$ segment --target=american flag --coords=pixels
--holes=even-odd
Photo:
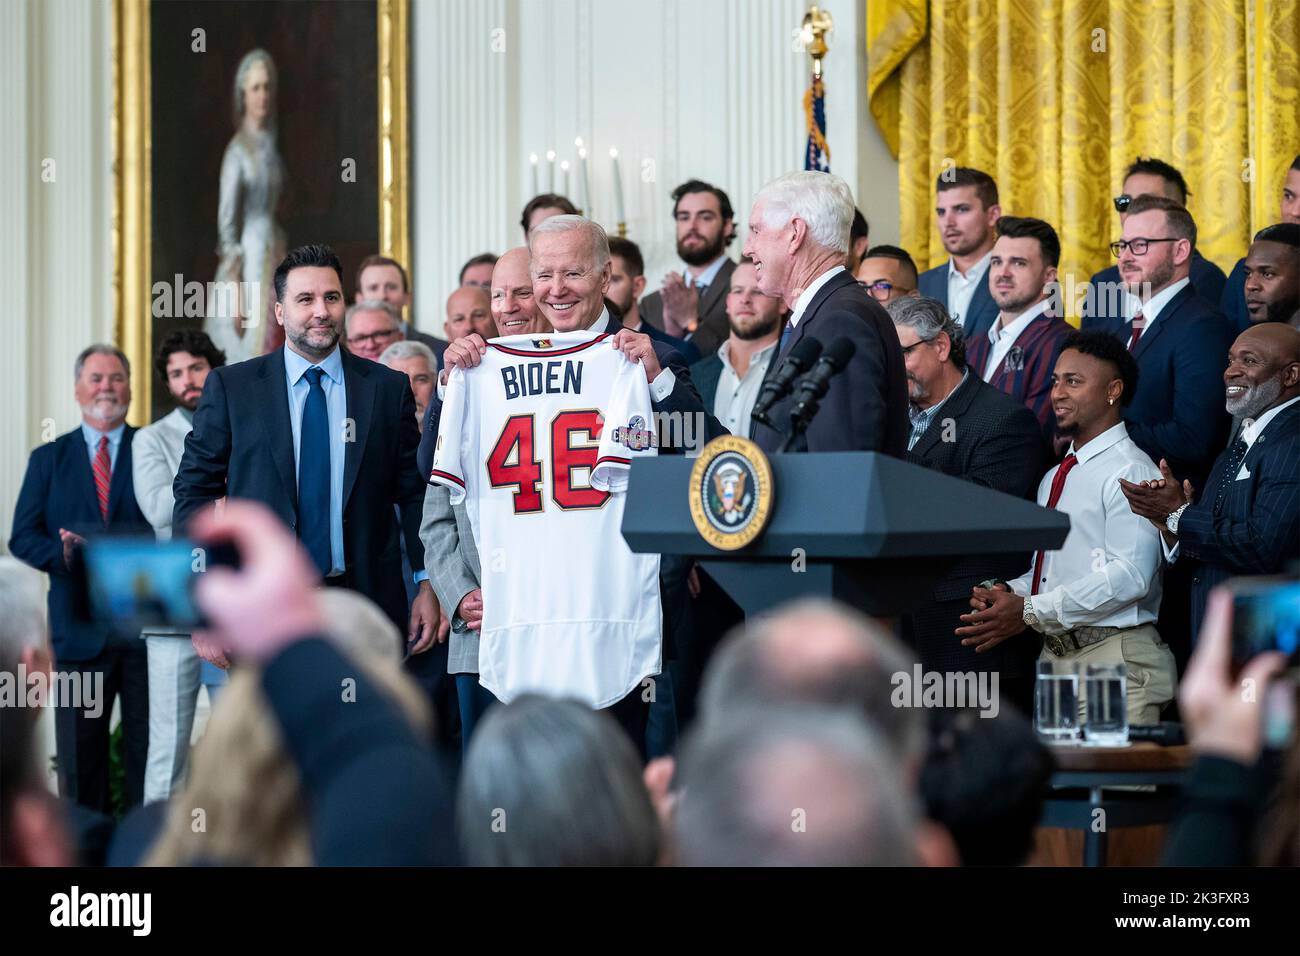
[[[804,170],[830,172],[830,150],[825,137],[825,112],[823,79],[814,73],[809,87],[804,96],[804,107],[807,124],[808,134]]]

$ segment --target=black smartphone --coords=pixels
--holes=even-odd
[[[1225,585],[1233,592],[1232,656],[1234,664],[1240,666],[1264,651],[1277,651],[1286,654],[1289,668],[1300,665],[1300,579],[1276,577],[1234,578]]]
[[[90,538],[78,551],[72,566],[75,612],[84,620],[103,623],[122,633],[133,633],[147,627],[168,627],[190,630],[207,626],[207,621],[194,600],[194,587],[202,573],[213,567],[238,567],[238,556],[231,544],[205,546],[183,537],[164,542],[145,537],[102,535]]]

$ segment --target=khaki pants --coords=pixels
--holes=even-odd
[[[1063,657],[1058,657],[1044,647],[1039,660],[1077,663],[1080,678],[1079,719],[1082,724],[1086,703],[1082,690],[1085,666],[1089,664],[1125,664],[1127,676],[1127,714],[1129,723],[1146,725],[1159,723],[1161,710],[1174,698],[1176,683],[1176,666],[1172,651],[1160,638],[1154,625],[1147,624],[1119,632],[1099,642],[1078,650],[1073,649]]]

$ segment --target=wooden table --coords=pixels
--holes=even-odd
[[[1125,747],[1113,748],[1076,745],[1056,745],[1049,747],[1056,760],[1056,769],[1048,784],[1053,790],[1086,789],[1087,799],[1075,796],[1048,796],[1040,826],[1080,830],[1084,833],[1084,866],[1105,865],[1108,829],[1170,823],[1175,812],[1179,794],[1172,792],[1135,794],[1110,788],[1142,786],[1182,787],[1195,755],[1187,745],[1165,747],[1141,741]],[[1099,829],[1095,826],[1097,809],[1104,810],[1104,826]]]

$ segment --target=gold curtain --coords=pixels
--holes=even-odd
[[[1062,283],[1081,282],[1112,261],[1106,245],[1119,234],[1111,197],[1119,191],[1124,169],[1137,155],[1159,157],[1180,168],[1188,182],[1201,253],[1227,271],[1244,252],[1254,231],[1278,220],[1281,189],[1287,168],[1300,149],[1300,0],[915,0],[867,0],[868,90],[872,114],[900,164],[901,241],[923,269],[946,256],[933,225],[933,184],[946,165],[974,166],[995,176],[1004,213],[1042,217],[1056,228],[1062,240]]]

